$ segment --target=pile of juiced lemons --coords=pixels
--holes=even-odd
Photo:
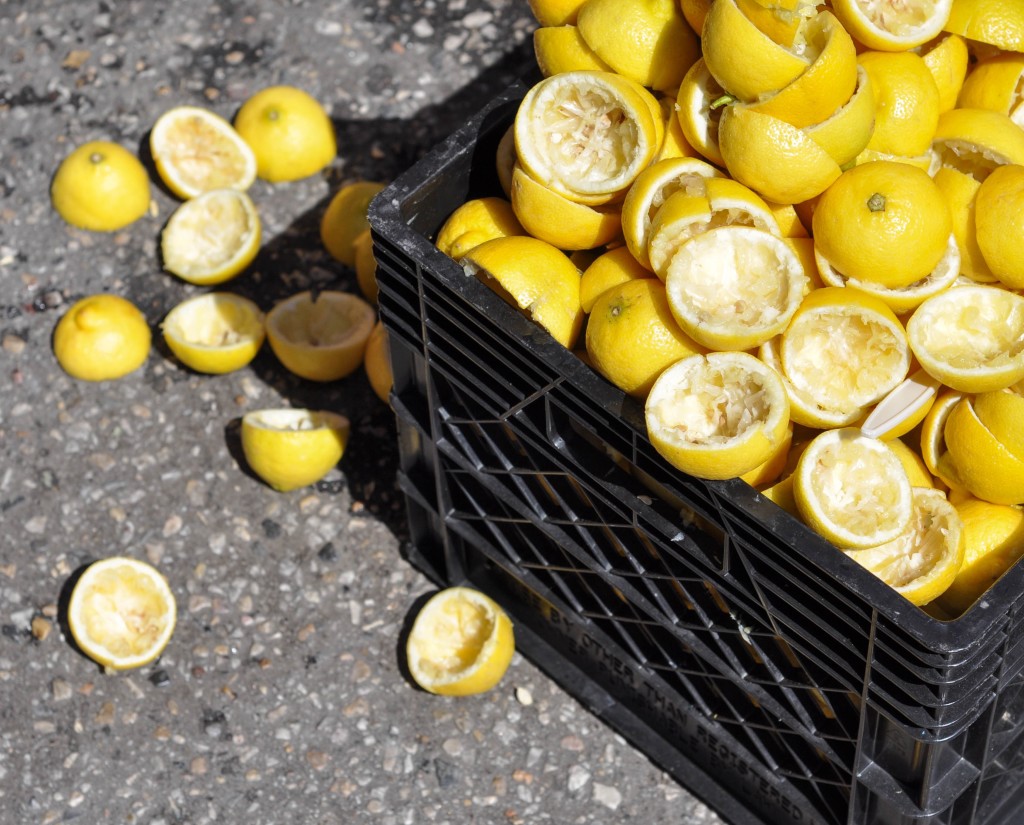
[[[672,465],[699,478],[746,480],[918,605],[932,604],[936,615],[958,615],[1024,552],[1024,210],[1024,6],[980,0],[529,0],[538,25],[533,41],[542,79],[528,89],[494,159],[503,193],[473,200],[457,208],[438,232],[437,245],[645,407],[650,441]]]
[[[367,214],[370,199],[384,184],[365,181],[351,182],[335,192],[322,217],[320,238],[330,255],[356,271],[362,296],[341,291],[301,292],[276,303],[266,314],[253,300],[220,287],[248,270],[261,250],[261,217],[248,191],[258,177],[274,184],[306,178],[323,170],[338,154],[333,124],[320,103],[301,89],[274,85],[252,95],[230,122],[208,108],[186,105],[170,108],[156,119],[148,143],[159,181],[180,201],[160,231],[162,267],[188,284],[215,289],[190,296],[169,310],[159,325],[165,342],[180,363],[202,374],[223,374],[241,369],[253,360],[266,340],[284,368],[306,380],[324,382],[342,379],[364,365],[374,391],[385,401],[391,388],[387,341],[375,315],[376,286]],[[91,231],[120,231],[146,214],[150,207],[150,178],[143,164],[127,149],[104,140],[79,145],[59,166],[50,189],[53,206],[69,224]],[[151,332],[143,314],[124,297],[102,293],[81,298],[56,324],[53,349],[60,365],[73,377],[92,381],[115,380],[143,366],[151,350]],[[302,410],[291,414],[270,410],[249,414],[243,421],[243,447],[251,468],[273,488],[286,491],[318,481],[337,463],[348,436],[348,420],[330,412]]]
[[[162,268],[189,284],[211,291],[197,291],[166,312],[159,327],[170,351],[182,364],[198,373],[217,375],[245,368],[266,341],[285,369],[308,381],[327,382],[345,378],[363,366],[374,392],[387,403],[392,381],[387,337],[375,313],[376,280],[367,214],[370,200],[384,185],[367,181],[350,182],[335,192],[322,217],[319,234],[328,253],[355,271],[362,296],[340,291],[301,292],[279,301],[265,313],[254,301],[220,286],[248,271],[259,253],[262,239],[259,211],[248,192],[257,177],[274,184],[306,178],[323,170],[338,154],[333,124],[320,103],[299,88],[273,85],[256,93],[241,106],[232,123],[203,106],[177,106],[160,115],[150,133],[149,146],[158,179],[179,201],[160,233]],[[90,564],[76,581],[68,607],[68,625],[81,651],[108,669],[136,668],[157,658],[171,639],[177,608],[171,588],[159,570],[135,558],[114,556]],[[96,232],[121,231],[151,211],[150,175],[136,155],[116,143],[100,140],[79,145],[61,162],[51,185],[51,201],[58,214],[73,227]],[[334,411],[283,408],[249,411],[241,419],[241,446],[250,469],[276,491],[289,491],[319,482],[340,461],[350,436],[350,422]],[[144,365],[151,353],[152,333],[144,313],[127,298],[102,291],[77,300],[59,320],[53,334],[53,353],[66,373],[85,382],[118,380]]]

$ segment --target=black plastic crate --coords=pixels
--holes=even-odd
[[[968,614],[946,623],[913,606],[742,481],[708,482],[679,473],[660,457],[647,440],[641,404],[620,392],[433,246],[433,237],[451,211],[471,197],[500,193],[495,171],[495,151],[526,87],[511,88],[378,196],[371,207],[381,313],[391,341],[402,472],[413,539],[410,559],[441,584],[470,583],[492,594],[513,613],[520,649],[647,754],[734,823],[1011,823],[1024,810],[1024,653],[1018,618],[1024,594],[1024,569],[1015,566]]]

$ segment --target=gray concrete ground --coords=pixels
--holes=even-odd
[[[90,139],[113,139],[145,157],[147,132],[160,113],[177,104],[202,104],[229,118],[250,93],[277,82],[301,86],[324,103],[337,125],[340,155],[324,173],[298,183],[253,186],[265,233],[263,249],[252,269],[230,286],[268,309],[276,299],[310,286],[356,290],[354,274],[328,257],[317,236],[319,216],[335,188],[357,178],[390,180],[508,83],[516,61],[504,57],[528,38],[533,22],[524,0],[224,0],[163,3],[150,0],[0,0],[0,742],[0,823],[390,823],[715,823],[715,815],[518,654],[500,687],[481,697],[448,700],[419,691],[403,676],[399,634],[415,600],[434,588],[403,556],[404,506],[394,480],[397,463],[394,420],[360,373],[332,385],[313,385],[286,374],[266,348],[248,368],[226,376],[201,376],[179,365],[158,340],[143,368],[116,382],[89,385],[64,375],[50,350],[53,325],[75,299],[97,291],[124,295],[143,310],[154,329],[171,306],[198,290],[161,271],[157,250],[160,229],[177,203],[153,178],[154,213],[114,235],[86,233],[65,225],[49,206],[48,185],[59,162],[75,145]],[[108,675],[74,649],[63,622],[62,605],[75,573],[90,561],[116,553],[147,559],[165,573],[178,599],[178,627],[162,659],[137,671]],[[286,405],[338,409],[354,422],[350,449],[325,482],[291,493],[275,493],[248,473],[238,449],[238,420],[247,410]]]

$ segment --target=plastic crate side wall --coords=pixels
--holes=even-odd
[[[921,767],[925,775],[916,777],[918,785],[911,783],[910,790],[902,790],[901,795],[904,800],[900,808],[904,813],[919,811],[917,805],[921,802],[927,803],[932,795],[934,772],[943,771],[945,786],[959,789],[975,775],[968,770],[964,770],[956,755],[946,759],[934,757],[926,761]],[[442,409],[449,400],[448,393],[438,391],[435,385],[437,380],[426,380],[428,391],[434,399],[431,407],[435,409],[439,403]],[[881,778],[869,769],[865,774],[865,780],[869,783],[874,782],[885,788],[889,788],[888,775],[883,773]],[[439,424],[434,426],[431,437],[435,441],[447,431]],[[871,768],[889,767],[884,758],[875,757]],[[882,753],[882,757],[906,750],[906,744]],[[896,760],[897,775],[906,774],[913,770],[905,768]],[[479,416],[478,412],[462,414],[468,419]],[[537,396],[548,401],[550,392]],[[889,801],[886,807],[893,808],[895,804]],[[874,815],[880,815],[877,803]],[[514,417],[510,416],[509,421],[515,421]],[[436,368],[434,373],[439,377]]]
[[[834,667],[848,667],[858,659],[848,654],[857,639],[877,641],[876,613],[868,611],[849,634],[837,635],[830,644],[820,644],[820,634],[838,632],[851,614],[850,608],[835,613],[836,622],[820,623],[820,610],[834,610],[836,603],[844,600],[837,595],[835,582],[818,573],[808,575],[806,565],[798,568],[801,559],[786,551],[786,544],[777,543],[772,563],[789,565],[788,575],[778,578],[783,583],[801,581],[800,590],[777,597],[769,607],[790,634],[809,638],[804,647],[815,657],[832,657]],[[932,689],[918,677],[909,681],[888,678],[884,667],[873,670],[877,677],[869,686],[877,701],[910,726],[922,726],[934,731],[935,739],[947,736],[945,727],[970,723],[964,716],[979,713],[979,707],[992,694],[983,695],[976,691],[958,706],[951,706],[940,689]],[[443,348],[443,339],[435,337],[432,322],[428,331],[431,342],[438,342],[438,347],[430,347],[432,370],[469,397],[474,394],[473,376],[465,373],[462,349],[454,356]],[[534,391],[528,399],[516,394],[509,403],[516,410],[489,405],[486,414],[494,417],[524,416],[532,401],[546,402],[552,397],[563,398],[562,385]],[[848,685],[857,690],[863,681],[863,673],[851,672]],[[849,575],[868,575],[854,564],[848,563]],[[943,689],[949,689],[940,672],[931,679]],[[560,435],[560,444],[564,446],[570,439],[568,435]],[[914,691],[909,698],[900,698],[900,694],[908,690]],[[712,520],[722,520],[720,513],[711,513]],[[714,566],[722,566],[721,557],[712,560]],[[710,506],[715,503],[713,497],[705,494]],[[771,535],[761,537],[764,542],[774,540]],[[425,310],[430,313],[434,306],[428,303]],[[818,588],[816,598],[807,597]],[[788,610],[789,620],[781,618]],[[862,650],[860,662],[866,661]],[[826,552],[835,553],[829,546]],[[786,590],[795,590],[791,584]]]
[[[968,736],[943,742],[925,731],[909,731],[869,705],[863,706],[865,725],[876,735],[860,739],[860,756],[842,769],[848,775],[854,761],[862,767],[864,783],[896,795],[888,800],[887,809],[918,818],[926,811],[944,810],[978,776],[978,768],[964,759],[963,752]],[[721,626],[709,635],[718,642],[709,649],[702,644],[700,634],[686,635],[691,647],[700,650],[703,659],[718,672],[731,674],[733,678],[743,681],[747,690],[758,693],[758,704],[772,711],[786,729],[830,751],[843,740],[823,733],[827,728],[819,706],[817,714],[799,712],[808,707],[797,699],[803,692],[790,693],[783,686],[779,705],[770,696],[779,696],[780,691],[760,692],[756,686],[779,687],[773,680],[756,678],[741,654],[745,646],[757,645],[750,628],[730,635],[727,628]],[[557,533],[546,510],[542,506],[533,512],[523,510],[523,516],[543,523],[542,528],[556,533],[556,540],[565,546],[569,537]],[[635,605],[639,600],[619,579],[617,589],[625,593]],[[442,442],[442,453],[452,455],[451,447]],[[842,761],[835,752],[829,758],[839,765]],[[820,701],[826,701],[825,693],[814,691]],[[979,728],[971,728],[971,736],[977,736]],[[652,619],[658,619],[648,610],[644,612]],[[794,712],[798,713],[799,721],[789,715]],[[763,646],[756,646],[756,651],[764,651]],[[723,663],[720,656],[725,656],[728,664]],[[610,572],[604,578],[612,580]]]
[[[861,794],[867,793],[870,800],[870,818],[862,820],[877,825],[892,822],[920,822],[925,821],[904,793],[894,791],[891,779],[884,773],[875,775],[870,768],[863,772]],[[410,425],[404,428],[403,464],[411,468],[437,450],[431,438],[425,438],[422,433],[416,438],[409,440],[408,435],[417,430],[416,426]],[[429,513],[430,508],[418,503],[422,511],[417,520],[425,526],[420,528],[420,533],[434,533],[440,529],[440,522],[436,514]],[[465,552],[454,553],[446,550],[445,570],[451,575],[461,570],[461,562],[453,563],[452,559]],[[429,378],[415,382],[405,382],[405,388],[431,386],[436,382]],[[421,416],[421,424],[433,419],[427,406],[420,404]],[[398,348],[399,362],[403,359],[402,352],[414,362],[417,357],[414,353]],[[422,373],[427,369],[425,362],[408,370],[410,374]],[[408,410],[407,406],[397,399],[399,410]],[[426,473],[427,477],[439,477],[436,467],[433,473]],[[435,390],[435,400],[446,397],[444,393],[437,394]],[[418,456],[417,461],[405,461],[409,456]],[[404,398],[409,399],[413,394],[405,391]],[[396,374],[402,374],[403,368],[400,364]],[[897,804],[895,800],[901,798],[904,802]],[[936,815],[930,814],[929,821]]]

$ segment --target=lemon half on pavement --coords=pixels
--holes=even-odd
[[[53,335],[53,350],[59,364],[69,375],[80,380],[99,381],[118,379],[142,366],[149,354],[151,342],[151,332],[145,316],[133,303],[117,295],[102,293],[83,298],[73,304],[57,323]]]
[[[351,374],[362,365],[366,344],[376,320],[375,310],[366,300],[352,293],[325,290],[314,295],[312,291],[301,292],[280,301],[267,313],[265,325],[268,343],[280,362],[292,373],[308,380],[323,382],[338,380]]]
[[[241,441],[244,455],[250,468],[273,489],[284,492],[307,486],[323,478],[341,459],[349,438],[350,422],[346,417],[334,412],[303,409],[280,408],[252,411],[243,416],[241,424]]]
[[[457,586],[444,589],[430,597],[417,614],[412,624],[406,643],[406,659],[410,674],[416,683],[430,693],[451,696],[464,696],[482,693],[494,688],[506,673],[515,651],[513,626],[507,614],[493,599],[472,588]]]
[[[103,559],[90,564],[75,583],[68,603],[67,618],[70,631],[79,648],[93,660],[111,670],[125,670],[139,667],[155,660],[165,648],[173,633],[176,621],[176,601],[167,581],[161,573],[149,564],[132,558],[115,556]]]
[[[254,204],[246,193],[230,189],[221,189],[203,193],[181,204],[170,217],[161,235],[161,251],[164,268],[189,283],[206,286],[223,283],[239,275],[252,263],[259,251],[262,233],[260,217]]]
[[[255,179],[257,168],[254,153],[228,121],[210,110],[193,106],[179,106],[166,111],[157,119],[150,133],[150,150],[159,176],[171,191],[182,199],[189,199],[208,191],[227,188],[243,191],[249,188]]]
[[[176,305],[165,317],[161,325],[164,339],[170,349],[182,363],[198,372],[213,374],[225,374],[239,369],[251,362],[258,352],[265,338],[264,315],[253,301],[238,295],[224,292],[214,292],[192,297]]]
[[[285,84],[261,89],[246,100],[235,115],[234,127],[254,154],[258,177],[273,183],[293,181],[310,176],[324,169],[338,155],[334,124],[320,102],[303,90]]]
[[[61,163],[52,181],[50,193],[53,207],[64,220],[73,226],[92,231],[113,231],[123,228],[146,214],[150,203],[149,178],[145,168],[135,155],[120,145],[107,141],[91,141],[76,148]]]

